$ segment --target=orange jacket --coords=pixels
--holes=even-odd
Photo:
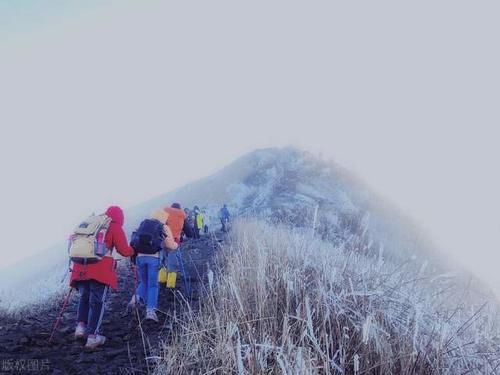
[[[181,209],[171,207],[167,207],[164,209],[169,215],[167,223],[171,230],[174,238],[178,243],[180,240],[181,234],[186,216],[183,210]]]
[[[166,224],[168,220],[169,215],[166,211],[162,209],[158,209],[151,214],[151,218],[159,221],[164,224],[163,228],[165,237],[164,244],[167,250],[175,250],[178,248],[178,244],[176,243],[173,235],[168,225]],[[144,254],[140,253],[136,255],[139,257],[146,256],[160,258],[160,252],[153,254]]]

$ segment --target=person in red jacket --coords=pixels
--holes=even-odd
[[[116,262],[112,256],[113,249],[116,249],[122,256],[129,257],[134,255],[134,250],[130,247],[125,233],[123,229],[124,219],[124,215],[122,209],[117,206],[111,206],[106,210],[106,215],[111,218],[111,223],[105,237],[105,243],[109,253],[96,263],[90,264],[82,264],[74,263],[71,275],[70,286],[78,289],[80,296],[77,315],[77,326],[75,330],[75,339],[83,339],[88,335],[85,347],[89,349],[93,349],[105,343],[106,339],[103,335],[100,335],[100,327],[103,319],[104,311],[104,303],[110,287],[116,290],[118,281],[116,271]]]

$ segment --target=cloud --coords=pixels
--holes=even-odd
[[[127,2],[50,5],[36,2],[22,7],[11,3],[1,11],[4,28],[0,49],[0,91],[2,132],[0,154],[3,175],[1,224],[13,233],[4,248],[21,248],[20,253],[37,251],[64,237],[77,220],[92,211],[103,210],[108,203],[133,204],[215,171],[245,151],[264,146],[295,144],[337,159],[342,164],[358,172],[371,185],[422,221],[445,249],[476,270],[485,270],[493,279],[492,258],[498,261],[496,243],[499,184],[497,169],[499,54],[493,47],[498,30],[496,5],[473,6],[464,2],[404,4],[395,2],[366,4],[315,4],[255,1],[251,3],[217,2],[194,4],[177,2],[140,4]],[[31,230],[31,240],[18,242],[25,234],[19,223],[24,222],[27,207],[42,219]]]

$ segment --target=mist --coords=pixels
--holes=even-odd
[[[426,228],[441,249],[487,282],[490,287],[500,294],[500,277],[497,270],[500,199],[498,110],[500,81],[498,49],[494,48],[499,31],[497,3],[438,2],[401,3],[393,1],[361,4],[345,3],[254,2],[243,4],[230,2],[180,3],[87,2],[78,5],[61,2],[30,2],[21,7],[12,0],[0,3],[0,100],[2,193],[0,197],[0,218],[4,243],[0,267],[7,266],[64,239],[81,218],[114,203],[127,207],[212,173],[244,153],[259,147],[294,145],[332,159],[361,176],[375,190],[407,212]]]

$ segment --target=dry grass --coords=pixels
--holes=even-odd
[[[414,261],[398,264],[382,254],[366,254],[350,246],[336,247],[283,227],[273,227],[257,221],[245,221],[235,225],[229,245],[220,251],[214,275],[201,310],[196,313],[188,313],[180,323],[180,329],[174,333],[173,342],[163,347],[163,359],[156,371],[163,373],[187,374],[192,373],[214,374],[229,373],[247,374],[268,373],[301,374],[331,373],[344,374],[494,374],[500,362],[500,343],[496,311],[493,307],[467,302],[466,293],[454,277],[447,275],[435,275]]]

